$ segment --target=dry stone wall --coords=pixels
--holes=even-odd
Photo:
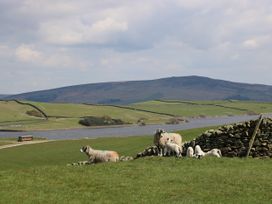
[[[219,128],[215,130],[211,129],[207,131],[202,134],[197,138],[189,143],[185,143],[184,150],[186,150],[188,146],[200,145],[205,152],[210,150],[214,148],[219,148],[221,151],[223,156],[230,157],[245,157],[249,148],[249,143],[252,137],[255,128],[259,120],[252,120],[242,123],[238,123],[231,125],[226,125]],[[261,123],[256,135],[253,145],[250,151],[249,156],[256,157],[272,157],[272,118],[264,118]]]
[[[152,146],[148,147],[141,152],[140,152],[136,155],[135,159],[142,157],[151,156],[158,156],[159,152],[159,151],[158,147],[154,145],[155,146]]]

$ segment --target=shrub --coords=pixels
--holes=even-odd
[[[146,118],[139,118],[137,122],[138,125],[141,126],[145,126],[146,124],[145,120],[146,122]]]
[[[166,124],[178,124],[182,122],[187,122],[189,121],[181,117],[172,117],[174,118],[170,118],[169,121],[166,122]]]
[[[88,116],[83,118],[79,121],[79,124],[86,126],[97,126],[112,125],[116,125],[129,124],[125,122],[120,119],[112,119],[112,118],[108,116],[98,117],[92,116]]]
[[[42,113],[41,113],[38,111],[33,109],[33,110],[26,111],[26,114],[31,116],[38,117],[43,117]]]

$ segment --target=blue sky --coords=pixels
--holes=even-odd
[[[197,75],[240,82],[267,84],[272,86],[272,4],[271,0],[161,0],[139,0],[135,1],[115,0],[101,0],[97,1],[83,0],[0,0],[0,94],[12,94],[78,84],[112,81],[144,80],[175,76]]]

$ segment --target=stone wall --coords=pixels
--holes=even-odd
[[[255,128],[257,124],[258,120],[252,120],[241,123],[237,123],[232,125],[228,125],[222,126],[216,130],[212,129],[209,130],[200,135],[199,137],[189,143],[184,144],[184,150],[185,152],[188,146],[200,145],[203,151],[208,151],[214,148],[219,148],[221,151],[223,156],[230,157],[245,157],[249,147],[249,143],[252,137]],[[272,157],[272,118],[264,118],[261,123],[259,129],[257,133],[251,150],[249,156],[256,157]]]
[[[148,147],[141,152],[137,153],[136,157],[134,158],[136,159],[141,157],[152,156],[158,156],[159,152],[158,147],[156,146],[151,146],[149,147]]]

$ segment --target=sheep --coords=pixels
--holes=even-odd
[[[196,158],[200,158],[205,156],[205,151],[204,153],[199,145],[196,145],[195,148],[195,156]]]
[[[215,156],[219,158],[222,157],[221,151],[222,150],[218,149],[215,148],[207,152],[203,152],[199,145],[196,145],[195,148],[195,155],[198,159],[199,158],[207,156]]]
[[[218,149],[215,148],[205,153],[205,156],[214,156],[219,158],[222,157],[221,151],[222,150]]]
[[[181,146],[177,145],[178,144],[173,143],[173,140],[170,140],[168,137],[167,140],[165,144],[164,151],[164,155],[165,157],[167,153],[171,154],[171,152],[174,152],[177,157],[181,157],[182,155],[182,150]]]
[[[119,161],[119,157],[118,153],[114,151],[102,150],[97,150],[93,149],[89,146],[83,146],[80,150],[80,152],[84,152],[89,158],[89,163],[93,163],[108,162],[115,162]]]
[[[186,152],[186,156],[191,158],[194,157],[195,157],[193,148],[191,147],[192,146],[188,147]]]
[[[154,135],[154,145],[156,145],[157,146],[159,150],[159,154],[157,155],[161,156],[164,155],[164,149],[167,138],[168,138],[174,141],[172,142],[174,143],[181,147],[182,139],[181,135],[177,133],[168,133],[161,129],[157,129]]]

